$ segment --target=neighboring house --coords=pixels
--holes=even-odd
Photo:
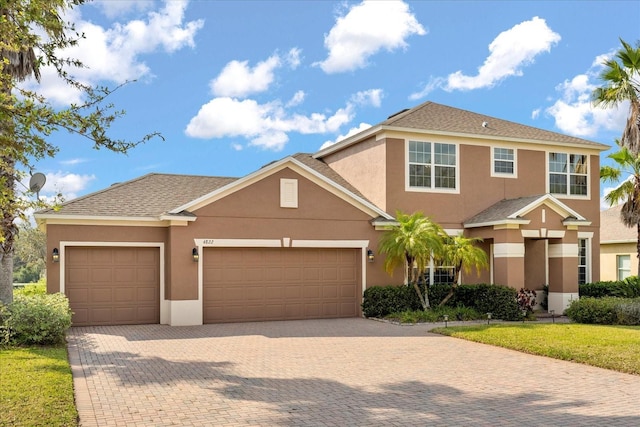
[[[620,211],[623,204],[620,204],[601,212],[600,245],[600,263],[601,265],[600,280],[605,281],[609,281],[622,280],[627,277],[638,275],[637,248],[637,227],[626,227],[622,222],[620,218]]]
[[[392,278],[384,272],[382,255],[377,254],[378,240],[397,212],[423,211],[451,233],[484,238],[482,246],[490,256],[490,270],[462,277],[464,283],[492,283],[538,290],[549,283],[549,308],[561,313],[571,300],[578,297],[578,283],[599,279],[599,154],[609,146],[429,102],[399,113],[381,123],[314,154],[298,154],[281,159],[239,179],[157,174],[150,174],[65,203],[59,210],[42,210],[34,216],[47,231],[48,253],[56,253],[58,261],[48,260],[48,292],[63,291],[69,296],[76,324],[160,323],[173,325],[268,320],[361,316],[362,293],[368,286],[403,283],[401,268]],[[447,278],[446,270],[433,265],[428,274],[432,283]]]

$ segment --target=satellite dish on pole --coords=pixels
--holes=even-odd
[[[45,184],[46,180],[46,176],[44,174],[40,173],[36,173],[31,176],[29,186],[30,191],[36,193],[38,198],[39,198],[39,192]]]

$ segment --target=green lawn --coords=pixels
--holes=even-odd
[[[67,348],[63,345],[58,347],[5,348],[0,350],[0,409],[0,426],[77,426],[78,415],[74,402],[72,376],[67,357]]]
[[[640,326],[609,326],[574,324],[519,324],[505,324],[462,326],[434,329],[433,332],[474,341],[516,350],[527,353],[576,362],[632,374],[640,375]]]

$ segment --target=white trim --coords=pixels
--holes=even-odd
[[[490,282],[491,284],[495,283],[494,276],[494,267],[495,269],[494,260],[495,255],[494,252],[494,244],[490,244],[490,248],[489,246],[490,252],[489,256],[490,262],[490,267],[489,265],[490,271]]]
[[[550,208],[561,216],[566,217],[570,216],[575,218],[580,221],[580,225],[590,225],[583,223],[586,219],[576,211],[560,201],[554,195],[546,194],[533,201],[524,207],[513,213],[507,217],[513,219],[524,216],[536,208],[543,205]]]
[[[504,220],[491,221],[480,223],[464,223],[465,228],[469,228],[486,227],[490,226],[509,225],[526,225],[530,224],[531,220],[523,219],[502,219]]]
[[[524,243],[495,243],[493,251],[494,251],[494,258],[501,258],[524,257],[525,255],[525,247]]]
[[[523,238],[540,238],[541,236],[541,230],[521,230],[521,234]]]
[[[566,231],[564,230],[547,230],[546,237],[549,238],[564,238]]]
[[[464,233],[464,229],[444,229],[444,232],[449,236],[453,236],[453,237],[462,235]]]
[[[585,283],[591,283],[592,281],[592,237],[581,237],[579,234],[578,239],[581,240],[585,240],[585,256],[586,264],[585,266],[586,270]],[[578,247],[578,266],[580,266],[579,253],[579,244]],[[593,235],[593,233],[586,232],[582,234],[589,234]]]
[[[578,238],[587,239],[593,238],[594,234],[594,232],[578,232]]]
[[[171,324],[171,312],[169,303],[165,298],[165,246],[164,242],[107,242],[101,241],[97,242],[85,241],[59,241],[59,280],[60,292],[64,294],[66,289],[65,283],[66,261],[65,259],[67,247],[155,247],[159,249],[159,276],[160,324]]]
[[[405,157],[404,161],[405,187],[405,192],[431,193],[454,194],[460,194],[460,186],[461,188],[460,175],[461,163],[460,144],[455,142],[445,141],[440,140],[437,138],[430,138],[428,141],[423,139],[421,140],[417,139],[405,138]],[[433,178],[431,187],[418,187],[410,186],[409,149],[410,142],[419,142],[431,144],[432,160],[431,164],[432,168],[432,176]],[[455,170],[455,189],[434,187],[435,183],[435,165],[434,160],[435,156],[434,152],[435,148],[435,144],[452,145],[455,147],[455,156],[456,162],[454,166]],[[452,167],[449,165],[439,165],[437,166]]]
[[[545,284],[549,284],[549,280],[550,274],[549,275],[550,270],[549,263],[549,240],[545,238],[544,243],[544,248],[545,254],[544,258],[545,264],[544,269],[545,267]]]
[[[498,178],[518,178],[518,173],[517,166],[518,164],[517,159],[518,155],[518,151],[515,147],[495,146],[495,145],[490,147],[491,158],[490,171],[490,176]],[[511,150],[513,151],[513,173],[503,173],[495,172],[495,148]],[[501,159],[498,161],[506,161]]]
[[[561,243],[559,244],[549,244],[549,249],[548,258],[569,258],[578,257],[578,243]]]

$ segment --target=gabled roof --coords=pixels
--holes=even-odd
[[[622,204],[620,204],[600,212],[600,240],[601,244],[626,243],[637,242],[637,231],[636,227],[626,227],[621,220],[620,215]]]
[[[585,218],[550,194],[545,194],[511,199],[505,199],[498,202],[464,222],[465,228],[481,227],[495,225],[512,223],[523,224],[528,224],[529,220],[524,219],[524,216],[536,208],[543,205],[547,206],[555,211],[568,222],[575,224],[589,225],[590,223]]]
[[[504,120],[489,116],[431,102],[426,102],[413,108],[402,111],[391,116],[386,120],[364,131],[343,140],[316,153],[314,157],[320,158],[331,153],[347,147],[381,132],[393,130],[464,136],[492,140],[502,140],[543,144],[577,146],[604,151],[610,148],[606,145],[583,139],[541,129]]]
[[[380,216],[390,219],[394,218],[365,198],[351,185],[323,162],[313,158],[308,154],[299,153],[269,164],[248,175],[189,202],[170,210],[168,214],[175,214],[185,211],[193,211],[224,197],[287,167],[292,169],[329,191],[370,214],[375,217]]]
[[[389,219],[393,218],[366,199],[362,194],[322,161],[312,158],[310,154],[299,153],[269,164],[242,178],[216,177],[164,174],[152,173],[130,181],[115,184],[110,187],[64,203],[56,209],[47,209],[36,212],[34,216],[41,221],[51,218],[65,219],[74,218],[89,220],[109,219],[128,220],[165,220],[178,219],[189,221],[196,218],[192,211],[236,191],[286,167],[291,167],[345,200],[367,211],[374,217],[380,216]]]

